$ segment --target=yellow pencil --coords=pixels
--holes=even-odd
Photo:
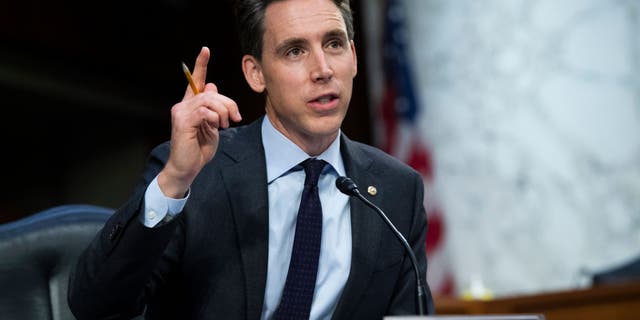
[[[198,94],[199,92],[194,81],[188,68],[184,62],[182,62],[182,68],[185,75],[194,94]]]

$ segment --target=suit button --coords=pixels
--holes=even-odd
[[[109,240],[113,241],[116,239],[122,228],[122,227],[120,223],[116,223],[112,228],[109,234]]]

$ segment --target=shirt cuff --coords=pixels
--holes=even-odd
[[[162,192],[158,184],[156,176],[149,185],[145,193],[144,205],[144,209],[143,213],[140,217],[142,223],[147,227],[151,228],[156,226],[161,222],[168,222],[181,213],[190,194],[190,190],[184,198],[177,199],[166,197]]]

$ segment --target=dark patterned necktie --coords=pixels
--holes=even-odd
[[[301,163],[305,171],[306,176],[297,218],[293,249],[286,280],[280,303],[274,314],[274,319],[308,319],[310,312],[315,286],[321,242],[322,228],[322,210],[317,185],[320,174],[326,163],[324,160],[308,159]]]

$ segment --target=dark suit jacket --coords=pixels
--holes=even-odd
[[[139,220],[147,185],[163,167],[169,155],[169,143],[161,144],[152,151],[142,178],[129,201],[116,212],[82,255],[70,278],[69,299],[70,307],[78,319],[127,319],[144,311],[148,319],[260,319],[265,290],[268,248],[268,202],[264,151],[261,141],[261,118],[250,125],[221,131],[219,149],[213,160],[205,166],[192,185],[190,197],[179,217],[159,227],[146,229]],[[352,225],[352,263],[349,276],[334,314],[333,319],[380,319],[386,314],[415,314],[415,281],[414,272],[404,248],[379,216],[354,197],[350,201]],[[341,149],[347,173],[360,187],[377,186],[378,194],[367,197],[382,209],[410,243],[418,260],[422,274],[426,274],[425,240],[427,225],[423,201],[423,181],[415,171],[377,149],[350,140],[342,134]],[[431,312],[433,309],[431,295],[427,291]]]

